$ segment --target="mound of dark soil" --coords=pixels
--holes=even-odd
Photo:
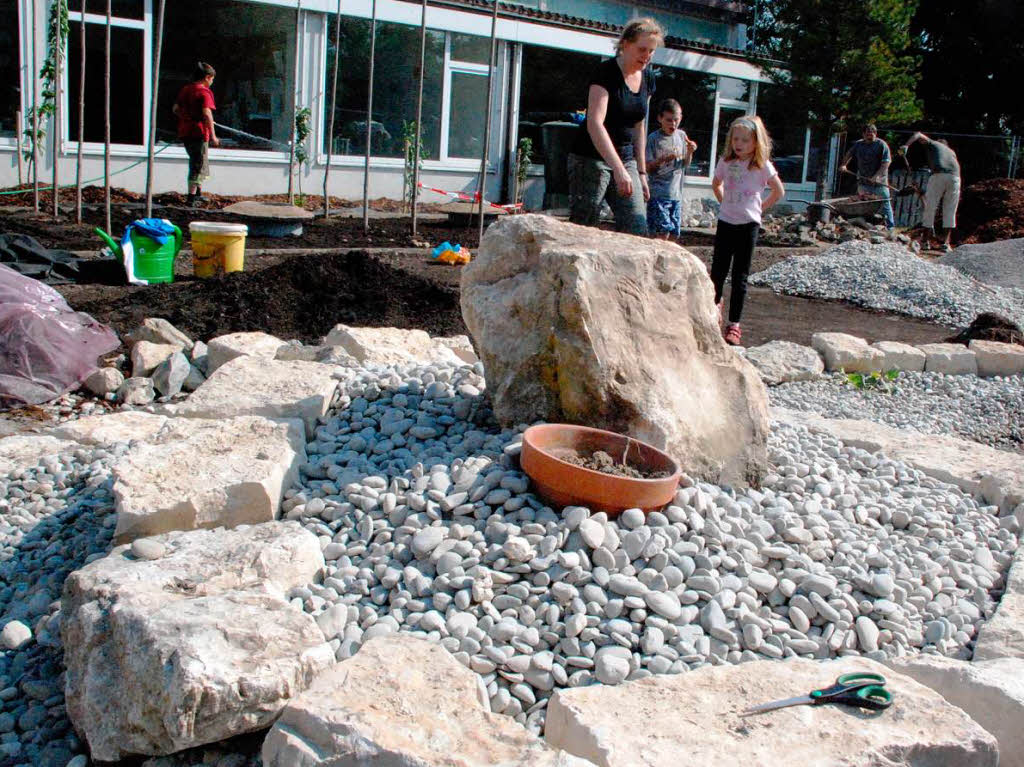
[[[444,336],[467,333],[461,317],[458,291],[377,259],[365,251],[296,256],[259,271],[227,274],[207,280],[187,279],[172,284],[137,288],[112,300],[100,298],[75,304],[76,310],[85,311],[123,335],[147,317],[163,317],[194,338],[207,339],[230,332],[263,331],[285,339],[299,339],[305,343],[317,343],[336,323],[422,329],[433,335]]]
[[[1020,327],[1007,318],[999,314],[986,312],[978,315],[969,326],[957,334],[945,340],[950,343],[968,344],[972,340],[983,340],[1024,345],[1024,335]]]
[[[969,186],[962,193],[958,214],[957,236],[962,243],[980,243],[1024,237],[1024,179],[990,179]]]

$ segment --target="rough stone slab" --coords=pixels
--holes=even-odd
[[[302,691],[333,659],[333,652],[312,617],[287,605],[286,590],[310,582],[324,565],[317,538],[294,522],[272,523],[238,529],[173,533],[150,540],[164,547],[164,555],[155,559],[135,559],[126,545],[68,576],[62,599],[62,634],[66,669],[66,703],[69,716],[96,761],[115,761],[135,754],[162,755],[269,726],[290,697]]]
[[[142,341],[146,341],[158,344],[167,344],[180,346],[187,352],[193,349],[194,343],[192,339],[165,319],[159,318],[145,318],[140,325],[125,335],[124,340],[126,344],[130,346]]]
[[[238,332],[217,337],[209,341],[207,352],[207,367],[205,371],[206,375],[210,376],[220,367],[229,361],[242,356],[251,356],[273,360],[277,351],[285,342],[278,338],[262,332]]]
[[[999,767],[1024,767],[1024,658],[1009,658],[973,663],[936,655],[915,655],[886,661],[886,665],[899,673],[910,677],[938,693],[950,703],[958,707],[998,740],[1000,754]]]
[[[333,366],[313,362],[276,360],[246,355],[234,359],[218,368],[178,409],[178,415],[195,418],[222,418],[240,415],[258,415],[272,418],[301,419],[305,425],[307,437],[312,438],[320,416],[324,415],[331,404],[338,382],[332,376]]]
[[[245,218],[268,219],[290,221],[301,221],[312,220],[314,216],[313,212],[285,203],[272,203],[255,200],[242,200],[224,208],[219,212]]]
[[[434,341],[444,345],[450,349],[466,364],[472,365],[480,360],[476,353],[468,336],[464,335],[457,335],[448,337],[435,337]]]
[[[166,416],[152,414],[140,411],[130,411],[124,410],[101,415],[89,416],[64,423],[49,430],[55,437],[91,445],[110,445],[118,442],[151,441],[167,423]]]
[[[985,377],[996,376],[1024,375],[1024,346],[993,341],[971,340],[968,347],[976,356],[978,375]]]
[[[59,438],[55,435],[12,435],[0,439],[0,476],[6,475],[14,471],[24,468],[35,467],[43,457],[56,455],[62,452],[80,447],[76,442],[68,439]]]
[[[918,348],[926,354],[925,372],[931,372],[958,375],[978,375],[978,369],[976,354],[967,347],[960,344],[948,343],[920,344]]]
[[[361,365],[359,361],[339,346],[319,345],[307,345],[288,343],[281,347],[276,354],[275,359],[288,361],[295,360],[320,363],[344,367],[360,367]]]
[[[235,526],[271,521],[278,516],[283,492],[296,480],[299,466],[305,461],[305,436],[298,420],[279,422],[251,415],[219,420],[172,418],[149,442],[136,447],[113,467],[116,516],[115,541],[122,542],[171,531]]]
[[[356,655],[324,673],[302,694],[288,704],[263,743],[263,767],[331,767],[343,765],[378,765],[382,767],[488,767],[495,765],[542,767],[584,767],[592,764],[552,748],[508,717],[488,712],[481,703],[478,678],[438,644],[402,633],[368,640]]]
[[[831,372],[837,371],[869,373],[881,369],[884,359],[884,354],[867,343],[864,339],[844,333],[823,332],[813,334],[811,346],[824,357],[825,369]]]
[[[681,675],[660,675],[615,686],[594,686],[557,690],[548,703],[545,739],[551,744],[605,767],[676,767],[683,763],[697,765],[863,765],[951,767],[995,767],[1000,759],[996,739],[960,710],[926,687],[873,661],[857,658],[824,663],[801,659],[703,667]],[[852,713],[848,708],[832,705],[791,707],[751,717],[739,717],[739,712],[751,705],[797,695],[831,684],[838,675],[858,671],[883,673],[896,700],[891,708],[878,715]]]
[[[884,354],[881,366],[881,371],[898,370],[908,372],[924,372],[927,355],[917,347],[904,343],[892,341],[879,341],[870,345]]]
[[[824,364],[820,355],[815,349],[791,342],[775,340],[757,347],[746,349],[745,358],[756,368],[765,384],[772,385],[793,381],[814,380],[824,372]]]
[[[983,623],[979,631],[974,653],[974,661],[986,661],[1001,658],[1024,658],[1024,548],[1018,548],[1007,576],[1006,588],[995,614],[988,620]]]
[[[394,365],[437,362],[463,364],[463,360],[446,344],[421,330],[389,327],[353,327],[338,323],[323,339],[323,345],[339,347],[364,365]]]
[[[897,429],[877,422],[858,419],[830,419],[811,412],[772,408],[772,418],[829,434],[848,445],[873,452],[883,452],[888,456],[902,461],[932,477],[957,486],[967,493],[981,495],[987,503],[998,506],[1002,514],[1011,514],[1024,500],[1024,462],[1019,454],[995,449],[972,441],[941,435],[925,434],[912,430]]]
[[[525,214],[500,219],[488,229],[476,257],[461,270],[461,310],[484,368],[496,418],[505,425],[538,421],[581,423],[633,436],[673,455],[691,477],[732,485],[757,482],[767,470],[767,392],[755,369],[724,343],[705,265],[677,244],[564,223],[543,215]]]

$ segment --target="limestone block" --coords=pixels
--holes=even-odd
[[[745,357],[758,371],[763,381],[770,386],[792,381],[812,380],[820,376],[824,370],[824,364],[818,352],[812,348],[791,342],[775,340],[746,350]]]
[[[898,370],[908,372],[922,372],[925,368],[926,354],[918,348],[908,344],[891,341],[878,341],[871,346],[884,354],[880,369],[881,371]]]
[[[1018,453],[998,450],[972,441],[941,435],[923,434],[914,430],[894,428],[874,421],[859,419],[829,419],[810,412],[772,408],[772,418],[829,434],[850,446],[884,454],[902,461],[930,476],[958,487],[968,494],[982,496],[988,504],[999,506],[1001,514],[1009,514],[1024,501],[1024,465]]]
[[[823,356],[826,370],[837,371],[869,373],[874,371],[881,370],[884,359],[884,353],[868,344],[864,339],[844,333],[824,332],[812,334],[812,347]]]
[[[261,332],[240,332],[220,336],[209,341],[207,348],[205,375],[211,375],[221,366],[231,360],[241,356],[252,356],[265,359],[274,359],[276,352],[285,342],[271,335]]]
[[[124,380],[116,393],[117,401],[127,405],[147,405],[155,400],[155,391],[152,384],[152,379],[147,377],[132,377]]]
[[[133,346],[131,351],[132,371],[132,376],[137,378],[150,376],[157,366],[175,353],[181,351],[182,347],[178,345],[153,343],[148,341],[140,341]]]
[[[449,337],[435,337],[434,341],[444,345],[451,349],[464,363],[472,365],[479,361],[479,359],[468,336],[464,335],[457,335]]]
[[[958,707],[998,740],[1000,754],[999,767],[1024,767],[1024,664],[1024,658],[1005,658],[977,663],[972,663],[936,655],[914,655],[887,661],[887,665],[897,672],[910,677],[938,693],[950,703]]]
[[[275,359],[280,360],[297,360],[349,367],[360,367],[359,361],[340,346],[287,344],[278,350]]]
[[[1024,346],[993,341],[971,340],[968,347],[976,356],[978,371],[978,375],[985,377],[996,376],[1024,375]]]
[[[179,393],[188,377],[192,366],[183,353],[177,352],[163,362],[154,370],[152,375],[154,388],[163,396],[172,396]]]
[[[690,765],[928,765],[932,767],[995,767],[1000,759],[996,739],[958,708],[916,681],[865,658],[829,662],[794,659],[704,667],[681,675],[659,675],[615,686],[594,686],[556,690],[548,705],[545,738],[550,744],[605,767],[623,767],[641,764],[651,767],[678,767],[682,753]],[[796,695],[830,685],[838,675],[855,671],[883,673],[897,702],[879,715],[857,714],[839,705],[797,706],[748,717],[738,716],[748,706]]]
[[[529,765],[533,767],[581,767],[592,764],[551,748],[507,716],[488,712],[479,700],[477,676],[437,644],[401,633],[369,640],[356,655],[322,674],[303,694],[290,701],[264,742],[262,755],[264,767],[328,767],[334,765],[376,765],[394,767],[489,767],[493,765]]]
[[[462,360],[448,346],[433,339],[424,331],[415,329],[356,327],[338,324],[323,338],[323,345],[341,347],[350,355],[364,365],[391,365],[438,362],[461,364]]]
[[[125,335],[124,340],[127,345],[131,346],[145,340],[157,344],[177,345],[187,352],[192,350],[194,343],[192,339],[165,319],[159,318],[145,318],[139,326]]]
[[[110,367],[105,367],[97,370],[86,378],[83,385],[87,389],[92,393],[98,396],[102,396],[111,392],[116,392],[124,381],[124,377],[120,370]]]
[[[960,344],[946,343],[921,344],[917,347],[926,354],[925,372],[931,372],[957,375],[961,374],[978,375],[978,366],[975,352]]]
[[[297,478],[298,468],[305,460],[305,435],[299,421],[273,421],[253,415],[220,420],[172,418],[146,443],[138,445],[113,467],[116,519],[115,538],[119,543],[168,531],[236,526],[271,521],[278,516],[282,494]]]
[[[574,422],[628,434],[673,454],[691,476],[731,484],[757,481],[766,469],[767,394],[755,369],[731,350],[722,339],[707,270],[697,258],[675,244],[577,226],[539,215],[504,217],[489,228],[476,258],[462,270],[461,310],[485,369],[496,416],[503,424],[530,423],[538,420]]]
[[[167,420],[165,416],[136,411],[123,410],[95,416],[89,416],[66,422],[51,429],[50,433],[57,437],[91,445],[109,445],[119,442],[148,441],[154,438],[166,424]]]
[[[17,470],[37,466],[42,458],[49,456],[55,456],[63,452],[76,449],[80,446],[72,440],[61,438],[55,435],[14,435],[0,438],[0,476],[6,475]]]
[[[69,575],[62,598],[62,633],[66,674],[65,692],[68,715],[96,761],[113,761],[134,755],[162,755],[269,726],[290,697],[300,692],[333,661],[333,652],[312,617],[289,606],[284,596],[288,589],[311,582],[324,564],[317,539],[295,523],[272,523],[238,529],[167,534],[153,540],[164,547],[164,555],[153,559],[136,559],[127,545]]]
[[[312,438],[319,417],[325,414],[333,399],[338,381],[332,377],[333,366],[313,362],[283,361],[245,355],[232,360],[218,368],[179,408],[178,413],[184,417],[205,418],[221,418],[239,415],[259,415],[271,418],[297,418],[303,420],[308,438]]]
[[[189,372],[182,385],[182,390],[190,392],[195,391],[205,382],[206,378],[198,366],[194,364],[190,364]]]
[[[1024,658],[1024,548],[1018,548],[1007,576],[1006,588],[995,614],[980,627],[974,653],[974,661],[986,661],[1001,658]]]

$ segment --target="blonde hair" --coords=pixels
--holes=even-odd
[[[723,159],[727,161],[739,159],[733,147],[733,137],[736,130],[747,130],[755,134],[754,151],[748,164],[748,168],[765,168],[770,160],[772,149],[772,141],[760,117],[753,115],[736,118],[730,125],[726,139],[725,153]]]
[[[655,19],[648,17],[644,17],[631,20],[624,28],[616,44],[615,48],[616,54],[621,53],[625,43],[632,42],[645,35],[655,35],[661,45],[664,41],[665,34],[663,29]]]

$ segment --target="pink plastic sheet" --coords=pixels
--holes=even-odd
[[[0,264],[0,404],[38,404],[49,401],[77,386],[98,367],[98,358],[118,348],[120,341],[115,333],[86,314],[73,311],[60,294],[50,286]]]

